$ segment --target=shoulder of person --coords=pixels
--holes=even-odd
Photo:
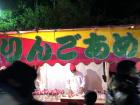
[[[115,78],[115,75],[113,75],[109,80],[108,84],[108,88],[112,90],[112,89],[116,89],[118,85],[118,83]]]

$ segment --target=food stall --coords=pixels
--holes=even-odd
[[[140,56],[139,50],[139,46],[140,36],[139,38],[140,30],[140,25],[134,26],[128,25],[126,26],[116,26],[96,27],[86,28],[64,29],[40,30],[23,31],[13,32],[0,32],[0,47],[1,45],[0,54],[0,67],[5,67],[10,65],[13,61],[19,60],[27,64],[36,68],[38,76],[35,82],[36,88],[33,94],[35,99],[41,101],[51,104],[56,104],[60,103],[65,104],[69,102],[77,102],[79,105],[84,103],[84,95],[78,96],[68,97],[65,86],[66,79],[70,74],[70,63],[74,64],[77,70],[89,79],[86,81],[85,90],[92,90],[97,92],[97,98],[96,105],[103,105],[105,102],[105,94],[107,90],[107,86],[109,78],[109,74],[116,71],[115,67],[118,62],[124,59],[129,59],[134,61],[138,61]]]

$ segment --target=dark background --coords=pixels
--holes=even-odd
[[[17,29],[23,30],[37,28],[65,28],[86,27],[96,26],[115,25],[122,25],[135,24],[139,24],[140,22],[140,0],[0,0],[0,6],[1,10],[8,10],[12,11],[12,19],[15,19],[14,24],[17,24],[10,28],[9,29],[9,30],[13,30],[19,28]]]

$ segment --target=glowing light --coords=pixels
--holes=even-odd
[[[135,26],[130,26],[131,29],[135,28],[133,27]]]

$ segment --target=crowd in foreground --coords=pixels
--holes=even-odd
[[[132,61],[126,60],[122,61],[117,64],[117,71],[115,75],[113,76],[112,77],[110,81],[109,80],[108,90],[106,96],[106,101],[105,105],[140,105],[140,74],[139,70],[140,72],[139,64]]]
[[[44,103],[34,100],[32,93],[34,91],[35,87],[34,82],[37,76],[36,72],[34,68],[27,65],[19,61],[16,61],[10,66],[0,71],[0,105],[45,105]],[[112,76],[110,80],[108,85],[108,89],[106,95],[106,101],[105,105],[140,105],[140,71],[139,64],[129,60],[122,60],[124,61],[120,61],[117,65],[117,70],[116,74]],[[85,94],[84,99],[85,97],[85,105],[94,105],[95,102],[97,98],[97,96],[96,92],[92,91],[87,91]]]

